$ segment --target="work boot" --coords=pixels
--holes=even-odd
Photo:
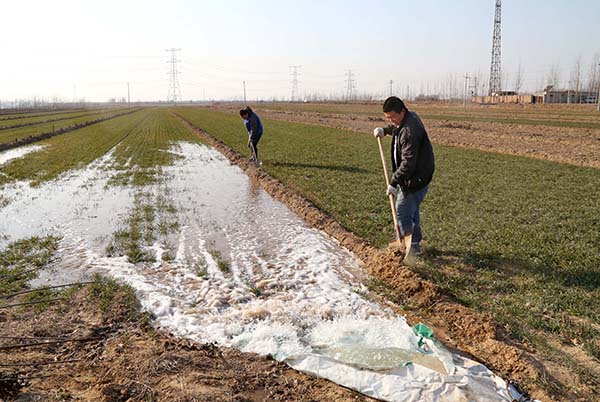
[[[411,245],[411,249],[413,249],[416,256],[422,255],[421,254],[421,249],[420,244],[416,243],[414,243]]]
[[[416,250],[412,247],[410,247],[402,262],[402,264],[408,267],[415,267],[417,262],[417,254]]]

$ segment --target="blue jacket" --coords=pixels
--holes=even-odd
[[[244,122],[246,128],[251,138],[260,138],[263,133],[263,127],[260,119],[258,115],[254,112],[250,112],[248,118]]]

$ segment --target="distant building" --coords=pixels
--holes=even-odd
[[[519,95],[514,91],[502,91],[496,94],[489,96],[478,96],[472,97],[472,102],[482,104],[498,104],[502,103],[523,104],[539,104],[544,103],[555,104],[562,103],[566,104],[568,103],[575,104],[579,103],[584,104],[594,104],[598,103],[598,92],[566,90],[553,89],[553,86],[547,86],[544,90],[533,94],[523,95]]]
[[[598,102],[598,93],[595,91],[579,91],[559,89],[554,89],[554,87],[549,85],[542,91],[536,93],[536,96],[543,97],[543,102],[546,103],[589,103],[594,104]]]
[[[528,104],[543,103],[543,99],[535,95],[519,95],[514,91],[502,91],[497,94],[494,94],[490,96],[476,96],[472,97],[472,102],[482,104]]]

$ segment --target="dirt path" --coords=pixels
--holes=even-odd
[[[0,309],[2,328],[1,347],[54,340],[58,338],[98,338],[94,341],[53,344],[18,349],[0,350],[0,400],[39,401],[212,401],[256,402],[261,401],[369,401],[373,400],[325,380],[308,377],[272,359],[224,348],[177,339],[148,325],[147,318],[136,309],[128,308],[130,293],[122,288],[115,293],[102,313],[99,301],[89,289],[82,289],[73,294],[67,302],[57,304],[41,312],[32,307],[12,313]],[[32,379],[17,382],[15,372]],[[6,339],[10,337],[49,337],[32,339]]]
[[[398,303],[408,307],[406,314],[409,322],[413,325],[419,322],[423,322],[434,328],[435,336],[449,346],[465,352],[486,365],[504,378],[518,380],[535,397],[541,400],[584,401],[591,401],[595,391],[583,382],[576,375],[555,368],[547,362],[540,361],[533,351],[522,345],[514,344],[492,320],[489,315],[477,313],[455,302],[443,294],[431,282],[421,279],[419,275],[400,264],[401,256],[400,251],[388,249],[380,250],[370,246],[366,241],[349,232],[306,200],[255,166],[245,157],[218,140],[187,122],[189,126],[205,141],[220,151],[241,168],[275,198],[284,203],[310,225],[325,232],[336,239],[365,263],[368,273],[386,285],[390,290]],[[580,391],[572,394],[568,389],[576,389]]]
[[[468,122],[427,119],[423,120],[434,143],[530,157],[583,166],[600,168],[600,129],[524,125],[480,122]],[[259,114],[264,118],[320,125],[360,132],[370,133],[374,127],[387,124],[384,118],[358,114],[346,114],[260,109]],[[212,108],[217,111],[236,112],[236,107],[232,105],[219,105]]]

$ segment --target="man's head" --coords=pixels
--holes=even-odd
[[[401,123],[407,111],[407,109],[403,101],[397,97],[393,96],[386,99],[383,106],[383,111],[387,119],[397,126]]]
[[[249,112],[248,110],[244,108],[239,111],[240,116],[245,120],[247,120],[249,116]]]

